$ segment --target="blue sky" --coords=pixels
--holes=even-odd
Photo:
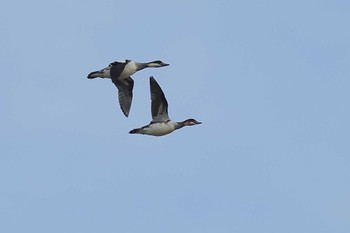
[[[68,232],[151,232],[186,233],[277,232],[350,232],[350,187],[349,108],[350,62],[349,2],[340,0],[272,1],[135,1],[9,1],[1,4],[0,27],[0,61],[2,73],[0,89],[0,232]],[[129,118],[124,117],[118,106],[116,89],[110,81],[101,79],[89,80],[85,77],[90,72],[104,67],[113,61],[126,58],[145,62],[159,59],[170,64],[167,68],[143,70],[133,76],[135,81],[134,98]],[[202,125],[184,128],[164,137],[153,137],[128,134],[129,130],[147,124],[151,119],[150,111],[149,78],[153,74],[163,89],[169,103],[169,116],[176,121],[192,118],[202,121]]]

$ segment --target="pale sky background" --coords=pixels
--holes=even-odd
[[[13,0],[0,2],[0,58],[1,72],[0,97],[0,233],[91,233],[96,232],[141,233],[262,233],[346,233],[350,232],[350,108],[350,0],[239,1],[115,1],[111,0],[87,1],[40,0],[24,1]],[[104,67],[113,61],[125,58],[145,62],[159,59],[170,64],[167,68],[142,70],[133,76],[135,82],[134,99],[129,118],[125,118],[119,108],[116,89],[109,79],[88,80],[86,76],[90,72]],[[154,137],[128,134],[129,130],[148,124],[150,119],[149,75],[154,75],[168,99],[170,118],[177,121],[192,118],[202,121],[202,125],[184,128],[164,137]]]

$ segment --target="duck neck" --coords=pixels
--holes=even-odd
[[[184,122],[176,122],[174,124],[175,128],[176,129],[174,130],[179,129],[185,126]]]
[[[135,65],[137,69],[137,71],[144,69],[144,68],[148,67],[147,63],[145,63],[135,62]]]

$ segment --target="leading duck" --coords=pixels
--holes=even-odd
[[[180,122],[170,121],[168,114],[168,104],[164,94],[161,88],[152,75],[150,78],[151,100],[151,105],[152,121],[147,125],[140,128],[133,129],[128,133],[133,134],[143,134],[155,136],[162,136],[170,133],[185,126],[192,126],[198,124],[202,124],[194,119],[188,119],[184,121]]]
[[[118,95],[120,107],[125,116],[128,117],[130,110],[132,101],[133,93],[134,80],[130,76],[142,69],[152,67],[157,68],[162,67],[170,65],[159,60],[145,63],[138,62],[130,60],[124,60],[122,61],[117,61],[109,64],[109,66],[101,70],[92,72],[88,75],[87,79],[93,79],[98,77],[101,78],[110,78],[117,88],[118,90]]]

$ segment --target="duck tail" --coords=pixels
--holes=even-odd
[[[89,79],[93,79],[101,76],[103,73],[100,72],[102,71],[93,71],[95,72],[91,72],[87,77]]]
[[[136,134],[140,133],[141,128],[136,128],[138,129],[134,129],[129,132],[131,134]]]

